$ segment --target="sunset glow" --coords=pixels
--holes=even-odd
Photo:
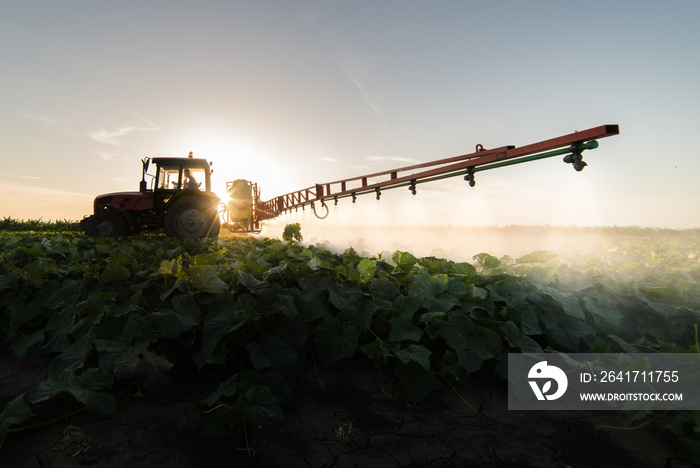
[[[212,161],[214,190],[224,196],[226,180],[246,179],[259,184],[263,200],[320,183],[472,152],[478,143],[487,148],[509,145],[520,146],[604,124],[620,124],[620,135],[600,142],[600,148],[583,153],[588,166],[579,174],[556,158],[495,170],[480,176],[474,189],[457,179],[427,185],[414,196],[405,192],[334,209],[324,223],[455,224],[473,226],[524,224],[584,225],[630,225],[679,228],[700,226],[700,192],[695,179],[700,170],[696,141],[700,41],[695,23],[700,14],[700,3],[686,2],[628,4],[539,2],[537,7],[519,2],[312,2],[140,2],[94,3],[46,1],[8,4],[0,17],[0,36],[11,45],[0,52],[3,106],[0,112],[4,164],[0,180],[0,217],[77,220],[90,213],[92,201],[97,194],[137,189],[143,157],[195,155]]]

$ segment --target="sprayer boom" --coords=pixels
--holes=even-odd
[[[619,134],[619,125],[612,124],[597,127],[520,147],[506,146],[487,150],[478,144],[474,153],[443,159],[316,185],[276,197],[271,200],[257,203],[256,216],[261,220],[274,218],[287,211],[310,205],[315,213],[315,202],[327,208],[325,201],[332,200],[336,203],[339,199],[351,197],[354,203],[356,196],[373,193],[379,199],[383,190],[406,187],[415,195],[418,184],[454,177],[461,176],[473,187],[475,183],[475,173],[482,171],[565,154],[564,162],[572,164],[576,171],[580,171],[587,165],[582,159],[582,151],[598,148],[597,139]]]

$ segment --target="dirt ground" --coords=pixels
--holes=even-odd
[[[248,430],[248,443],[204,437],[201,432],[209,417],[199,402],[217,386],[216,380],[182,383],[161,396],[128,396],[118,399],[118,417],[105,418],[83,413],[45,428],[8,435],[0,451],[0,467],[245,467],[249,466],[322,467],[404,466],[575,467],[607,466],[664,467],[680,466],[671,439],[663,429],[651,424],[635,430],[621,430],[604,426],[621,426],[619,414],[612,412],[508,412],[505,382],[481,377],[460,388],[444,390],[413,406],[392,384],[391,376],[378,372],[363,358],[338,363],[299,387],[293,401],[285,407],[285,421],[274,427]],[[20,393],[30,391],[43,379],[49,360],[20,361],[0,358],[0,405]],[[61,401],[52,403],[54,413],[61,406]]]

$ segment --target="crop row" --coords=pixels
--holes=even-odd
[[[0,231],[8,231],[15,232],[24,231],[47,232],[65,232],[78,231],[79,227],[78,222],[68,220],[44,221],[42,219],[30,220],[24,220],[14,219],[11,217],[5,217],[0,220]]]
[[[200,372],[220,369],[221,385],[201,402],[214,413],[206,430],[211,435],[240,435],[248,423],[258,428],[283,418],[282,409],[312,362],[322,367],[359,355],[395,373],[407,398],[417,402],[445,384],[465,384],[471,373],[488,372],[504,377],[507,352],[614,352],[698,351],[697,328],[700,299],[697,259],[675,249],[678,261],[662,266],[641,249],[616,262],[614,255],[576,265],[560,263],[553,252],[536,252],[516,259],[480,254],[470,263],[433,258],[417,258],[407,252],[396,252],[389,258],[360,256],[351,248],[339,255],[317,246],[304,246],[267,239],[243,238],[203,240],[176,239],[159,236],[137,236],[126,239],[93,239],[77,233],[0,233],[0,335],[6,347],[22,360],[46,352],[54,356],[44,381],[28,395],[17,395],[0,415],[0,435],[32,424],[35,405],[68,392],[79,406],[101,414],[114,415],[118,409],[117,393],[135,383],[152,392],[167,390],[172,372],[189,373],[194,380]],[[643,276],[632,276],[630,264],[647,265]],[[700,428],[700,416],[690,420],[690,431]]]

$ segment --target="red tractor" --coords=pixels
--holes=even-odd
[[[134,234],[144,230],[153,231],[164,230],[167,235],[181,237],[200,238],[219,235],[221,224],[218,210],[221,200],[211,191],[211,173],[210,164],[205,159],[193,158],[191,152],[188,158],[166,157],[146,158],[142,161],[143,165],[142,178],[138,192],[128,192],[112,193],[98,196],[94,202],[94,213],[80,222],[80,226],[88,235],[100,237]],[[155,174],[148,173],[150,163],[155,165]],[[151,178],[150,188],[146,180],[147,176]]]

